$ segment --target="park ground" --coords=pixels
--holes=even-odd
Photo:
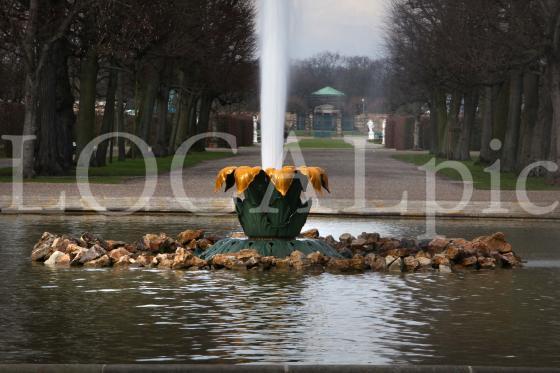
[[[431,159],[426,152],[399,152],[368,143],[365,149],[365,195],[358,192],[355,183],[355,150],[340,143],[341,142],[301,142],[303,161],[306,165],[323,167],[328,173],[331,193],[309,196],[317,198],[312,211],[317,213],[418,216],[424,215],[426,206],[426,173],[418,167]],[[231,212],[233,207],[231,202],[232,192],[214,191],[215,175],[221,168],[232,165],[260,165],[260,147],[239,148],[236,156],[226,151],[208,152],[204,155],[190,155],[183,170],[170,170],[170,158],[159,162],[160,170],[155,191],[144,209],[154,212],[179,212],[184,211],[207,212]],[[466,181],[475,185],[472,197],[468,205],[460,208],[453,208],[462,197],[464,185],[452,171],[442,172],[436,183],[436,197],[441,206],[451,209],[443,215],[481,217],[536,217],[528,213],[519,202],[515,189],[515,175],[503,175],[500,198],[508,212],[497,214],[487,214],[482,211],[488,208],[491,195],[489,179],[474,162],[467,165],[473,173],[475,179]],[[99,204],[110,209],[122,209],[133,205],[141,194],[144,187],[143,166],[135,161],[127,161],[111,168],[109,174],[95,177],[90,187]],[[67,211],[85,211],[93,209],[92,205],[80,197],[80,191],[74,179],[69,177],[56,180],[46,179],[23,184],[24,205],[58,211],[60,194],[64,192],[64,206]],[[536,205],[547,206],[560,199],[560,190],[552,188],[538,179],[530,182],[528,196]],[[6,212],[12,204],[12,183],[0,181],[0,207]],[[185,195],[178,199],[174,198],[173,186],[178,187],[177,182],[172,183],[170,175],[182,172]],[[293,143],[287,146],[289,155],[285,164],[301,164],[301,160],[291,156],[295,147]],[[549,218],[560,218],[559,208],[540,217]],[[407,205],[398,204],[406,193]],[[181,203],[186,197],[190,198],[188,202]]]

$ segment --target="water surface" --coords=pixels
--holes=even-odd
[[[0,295],[0,361],[15,363],[130,363],[134,362],[213,363],[267,363],[440,364],[558,366],[560,362],[560,232],[556,222],[509,222],[462,220],[445,220],[438,223],[438,233],[469,238],[499,230],[505,232],[519,254],[528,260],[526,268],[513,271],[503,270],[449,274],[390,274],[370,273],[353,275],[280,273],[182,271],[51,268],[29,262],[30,248],[43,231],[79,233],[88,230],[113,239],[135,240],[148,231],[175,234],[187,228],[208,227],[209,231],[219,234],[240,229],[234,217],[217,218],[161,215],[124,217],[84,216],[5,216],[0,216]],[[413,237],[423,233],[423,222],[418,220],[328,219],[312,218],[307,227],[318,227],[323,234],[377,232],[388,235]]]

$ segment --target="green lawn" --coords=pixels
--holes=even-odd
[[[297,142],[298,146],[303,149],[350,149],[354,147],[351,144],[347,143],[340,139],[320,138],[314,138],[312,139],[303,139]],[[296,147],[295,143],[287,144],[287,148],[291,148]]]
[[[469,169],[472,176],[471,180],[465,181],[472,181],[476,189],[480,189],[487,190],[491,189],[490,174],[483,170],[489,166],[479,164],[475,161],[466,161],[462,163]],[[433,156],[426,154],[397,154],[392,156],[395,159],[420,166],[424,165],[432,160]],[[527,190],[558,190],[558,186],[547,184],[544,178],[540,177],[530,177],[527,181]],[[502,190],[515,190],[518,177],[517,174],[509,172],[501,172],[501,184],[500,186]],[[452,169],[442,169],[438,174],[454,180],[461,180],[459,173]],[[438,158],[436,162],[439,164],[446,160]]]
[[[116,161],[103,167],[92,167],[89,171],[89,181],[93,183],[102,183],[115,184],[120,183],[128,178],[145,176],[145,165],[143,159],[128,159],[124,161]],[[197,164],[203,161],[220,159],[234,156],[229,152],[196,152],[188,155],[184,162],[184,167],[189,167]],[[28,182],[58,183],[72,183],[76,181],[75,175],[70,176],[52,177],[36,177]],[[173,156],[156,158],[158,174],[170,173]],[[0,171],[0,182],[12,182],[12,168],[2,168]]]

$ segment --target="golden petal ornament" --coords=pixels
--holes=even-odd
[[[322,187],[329,191],[328,182],[328,177],[326,173],[323,168],[317,167],[309,167],[303,166],[298,168],[298,171],[305,175],[311,183],[316,192],[322,193]]]
[[[293,181],[296,170],[295,166],[286,166],[281,169],[276,169],[270,168],[266,170],[267,174],[275,188],[282,196],[286,196],[287,193]]]
[[[216,191],[221,189],[224,183],[226,183],[226,190],[227,190],[232,187],[235,180],[233,179],[233,175],[237,167],[238,166],[228,166],[219,171],[219,172],[216,178],[215,189]]]
[[[255,167],[241,166],[236,169],[234,174],[237,187],[237,193],[243,193],[249,186],[254,180],[257,175],[261,172],[261,167]]]

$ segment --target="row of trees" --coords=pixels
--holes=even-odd
[[[450,159],[463,160],[470,159],[469,146],[475,120],[481,121],[481,162],[491,163],[499,157],[505,171],[518,171],[534,161],[547,159],[558,163],[560,155],[560,2],[553,0],[395,0],[392,5],[390,30],[387,39],[390,55],[391,101],[395,108],[404,106],[417,115],[429,110],[432,130],[431,152]],[[490,141],[496,138],[504,143],[500,152],[490,149]],[[551,175],[557,182],[559,175]]]
[[[288,110],[295,112],[305,111],[309,109],[307,100],[310,94],[326,86],[330,86],[344,92],[348,98],[346,111],[355,114],[363,113],[362,98],[366,99],[366,111],[385,111],[385,87],[387,80],[388,65],[386,60],[378,60],[367,57],[357,56],[342,56],[336,53],[325,52],[310,58],[293,62],[291,70],[290,97]]]
[[[169,154],[188,137],[207,130],[213,104],[233,102],[255,88],[254,33],[254,6],[252,0],[172,0],[163,2],[147,0],[0,0],[0,75],[6,83],[0,92],[2,101],[21,102],[26,107],[22,134],[38,136],[36,140],[26,142],[24,149],[24,176],[66,174],[74,168],[75,157],[96,135],[125,129],[124,108],[128,102],[135,110],[133,132],[151,145],[157,155]],[[105,164],[110,143],[105,142],[98,147],[92,161],[96,166]],[[170,122],[168,112],[170,92],[174,92],[177,113]],[[119,159],[126,157],[124,139],[118,141]],[[104,101],[101,124],[95,123],[100,111],[95,109]],[[74,140],[78,148],[72,149]]]

